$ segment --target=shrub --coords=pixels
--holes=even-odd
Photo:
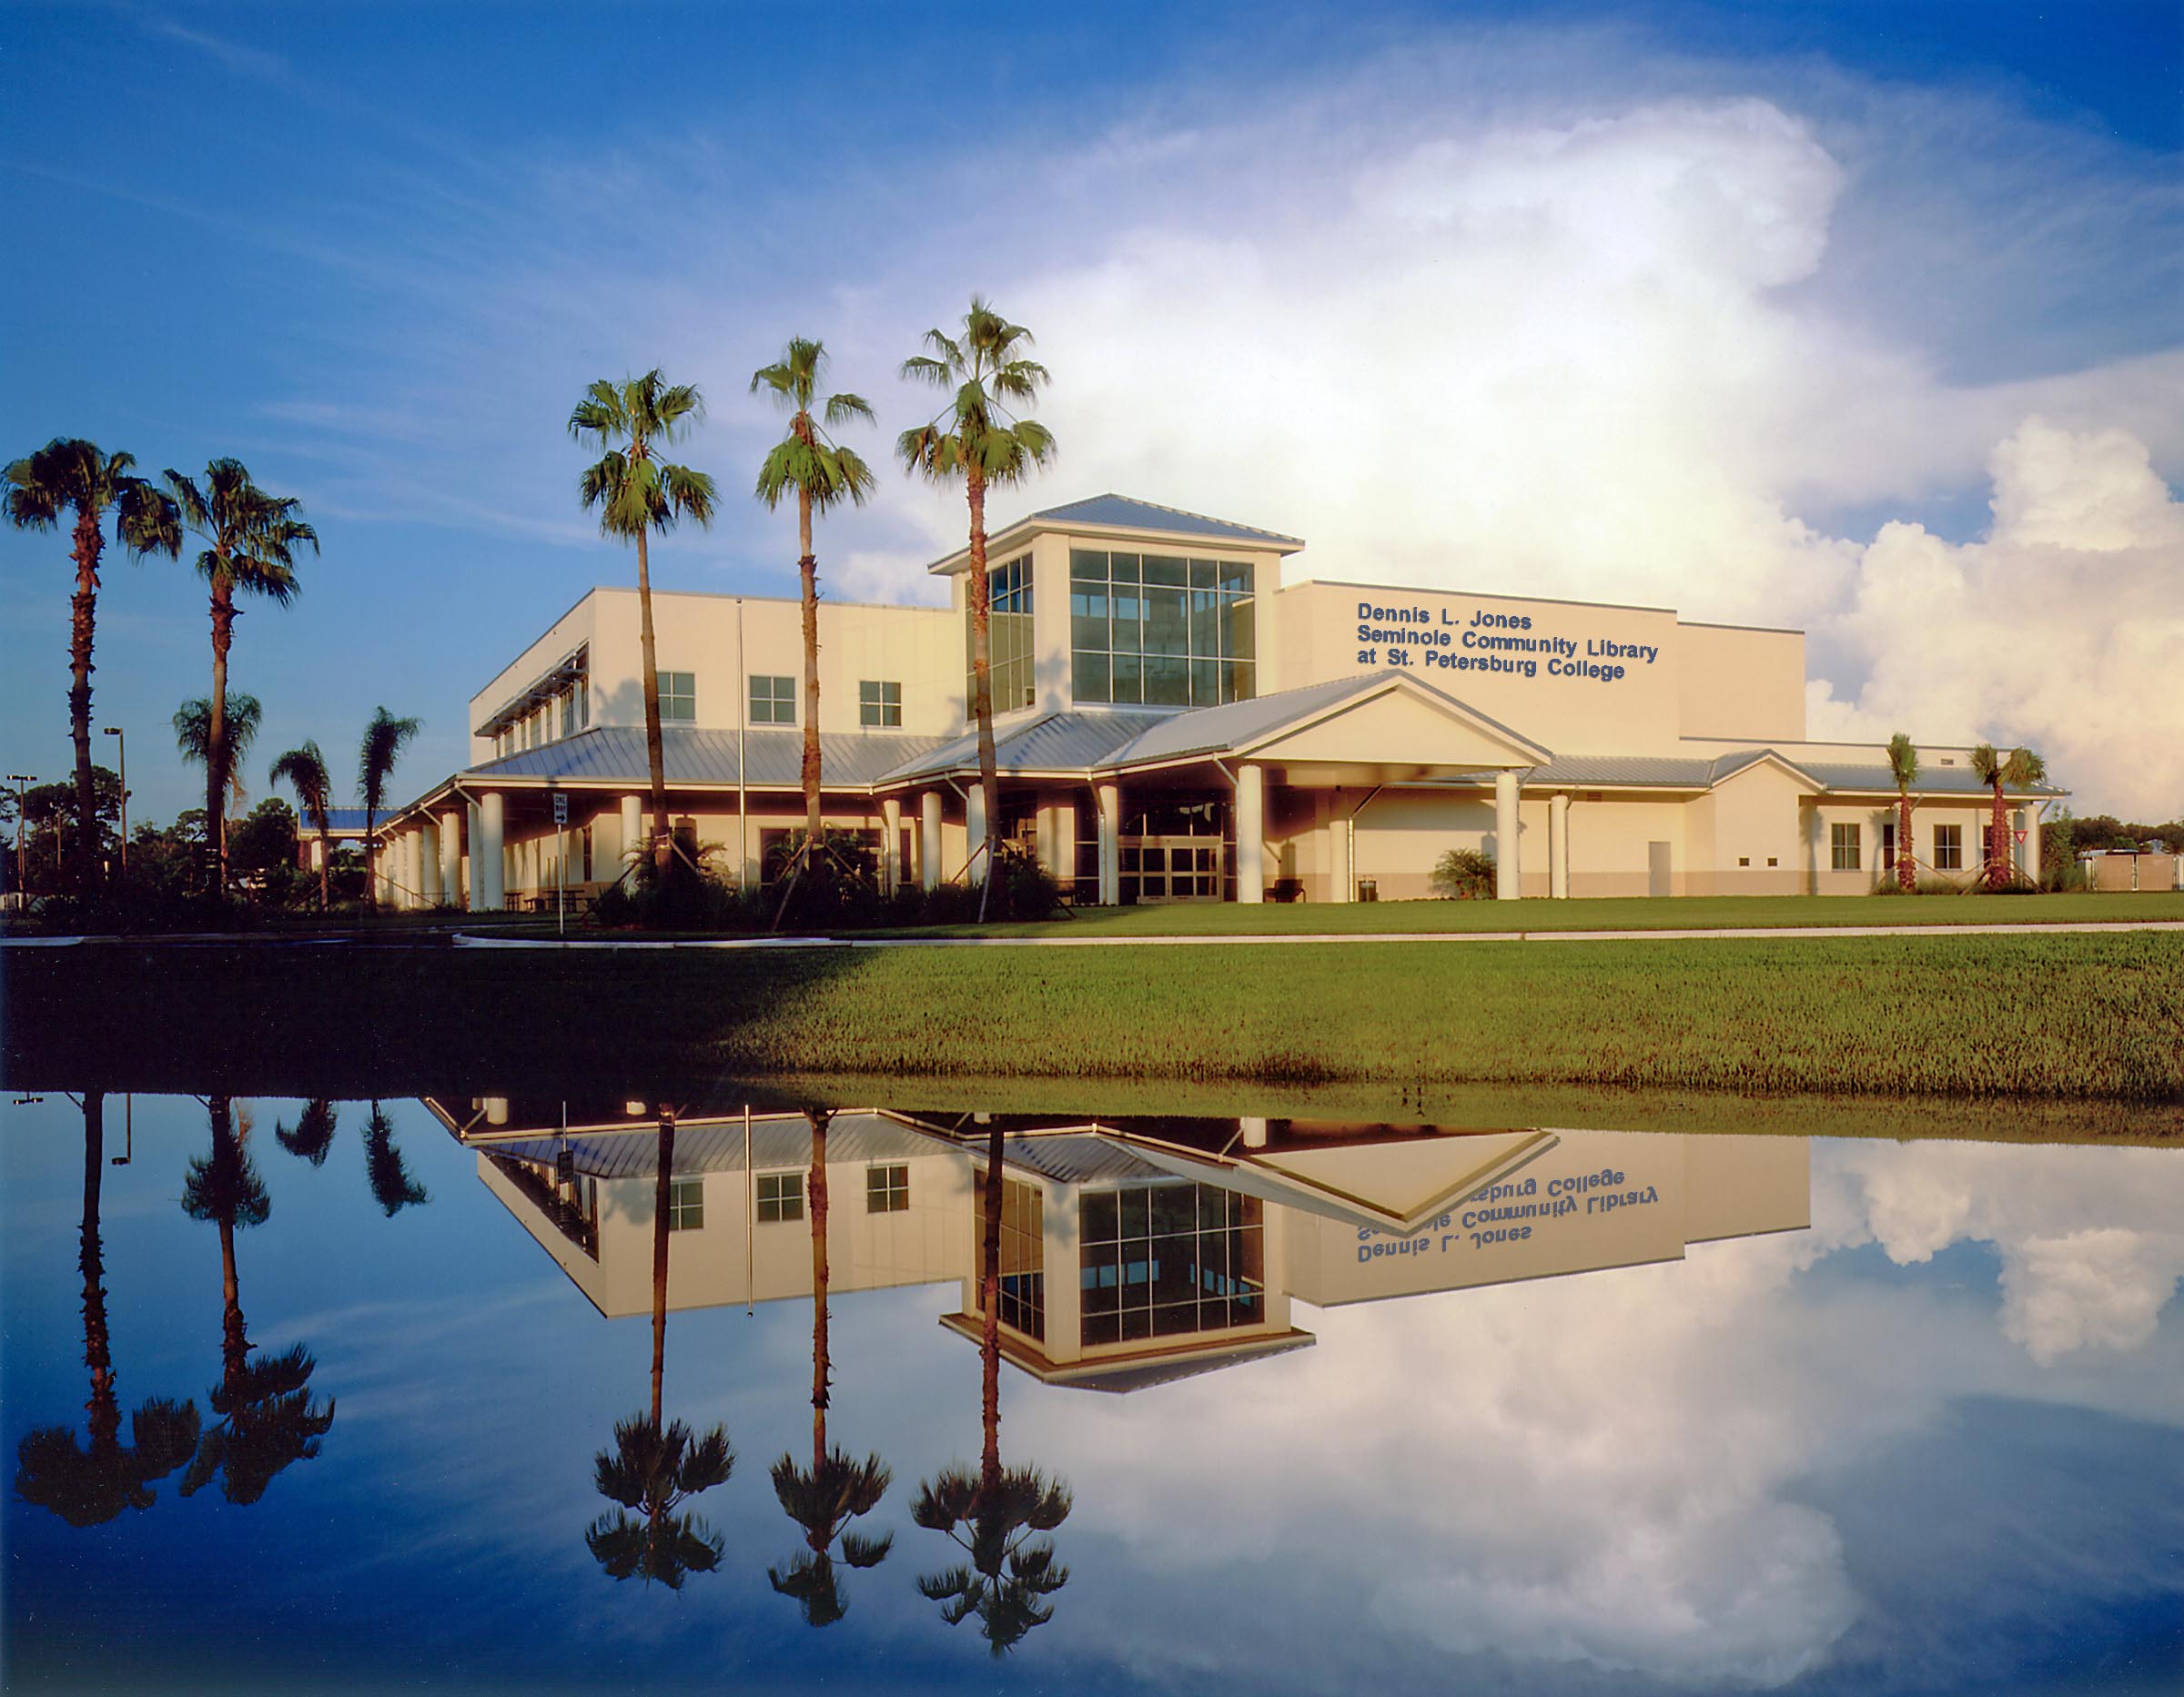
[[[1447,851],[1437,861],[1431,874],[1431,887],[1441,899],[1489,899],[1494,895],[1497,873],[1495,858],[1478,850],[1458,848]]]

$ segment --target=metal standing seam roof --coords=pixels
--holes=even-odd
[[[1723,783],[1773,755],[1828,793],[1894,793],[1896,785],[1887,766],[1799,761],[1774,747],[1761,746],[1710,758],[1562,755],[1534,770],[1526,780],[1528,786],[1609,787],[1645,787],[1707,790]],[[1990,794],[1991,791],[1967,769],[1927,769],[1910,788],[1913,796]],[[2066,792],[2042,787],[2017,793],[2062,794]]]
[[[1896,785],[1891,769],[1885,765],[1868,766],[1846,763],[1797,762],[1798,767],[1834,792],[1896,791]],[[1991,798],[1993,786],[1984,782],[1969,768],[1922,767],[1910,790],[1912,794],[1977,795]],[[2054,786],[2043,784],[2022,789],[2005,788],[2005,794],[2061,795],[2068,793]]]
[[[949,1153],[949,1145],[881,1116],[844,1114],[831,1122],[827,1140],[828,1167]],[[657,1177],[657,1126],[640,1126],[624,1132],[573,1134],[567,1141],[579,1174],[604,1179],[649,1178]],[[744,1170],[743,1126],[738,1119],[677,1126],[672,1173],[682,1176]],[[753,1120],[750,1160],[753,1171],[809,1169],[813,1139],[806,1121],[773,1118]],[[512,1139],[476,1138],[469,1146],[484,1153],[551,1163],[562,1145],[558,1136],[543,1135]]]
[[[1220,705],[1192,710],[1160,720],[1099,764],[1116,767],[1221,752],[1255,742],[1351,699],[1375,692],[1394,684],[1420,691],[1523,747],[1539,748],[1526,737],[1419,679],[1383,673],[1322,682]]]
[[[1168,717],[1159,713],[1059,710],[1044,713],[1013,726],[996,727],[996,763],[1002,773],[1090,770],[1115,750]],[[881,781],[892,783],[977,767],[977,739],[975,732],[951,740],[887,772]]]
[[[1098,1132],[1087,1130],[1032,1136],[1010,1136],[1004,1140],[1004,1166],[1037,1173],[1056,1182],[1069,1184],[1125,1180],[1174,1182],[1174,1173],[1136,1154],[1123,1144]],[[980,1152],[975,1141],[964,1145],[973,1154]]]
[[[791,789],[800,786],[803,741],[801,731],[662,728],[663,761],[668,783],[733,785],[738,782],[738,739],[741,734],[748,752],[748,784]],[[464,775],[482,780],[516,778],[564,783],[600,782],[642,785],[649,782],[649,759],[642,727],[596,727],[561,740],[467,769]],[[904,762],[935,747],[941,739],[887,732],[821,732],[822,764],[828,786],[866,787]]]
[[[1256,544],[1271,542],[1303,548],[1302,539],[1109,492],[1034,512],[1026,522],[1035,520],[1157,530]]]

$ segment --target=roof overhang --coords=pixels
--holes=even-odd
[[[586,675],[588,669],[588,638],[531,681],[491,713],[471,733],[476,737],[490,740]]]

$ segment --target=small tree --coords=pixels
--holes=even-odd
[[[2004,753],[1984,742],[1972,751],[1971,764],[1980,781],[1992,786],[1993,801],[1984,880],[1990,892],[2006,889],[2013,881],[2014,872],[2007,851],[2009,834],[2007,823],[2005,789],[2024,790],[2045,782],[2047,774],[2043,758],[2020,745]]]
[[[269,772],[269,783],[288,782],[297,792],[304,817],[317,834],[319,850],[319,905],[322,913],[329,907],[329,883],[332,855],[329,831],[330,778],[316,741],[308,741],[279,756]]]
[[[1443,899],[1489,899],[1495,894],[1496,863],[1492,856],[1476,850],[1455,848],[1445,852],[1436,863],[1431,874],[1431,885],[1436,895]]]
[[[1909,791],[1917,777],[1919,767],[1916,748],[1906,734],[1899,732],[1892,736],[1887,750],[1893,778],[1899,791],[1896,861],[1898,886],[1903,894],[1912,894],[1916,886],[1915,862],[1912,847],[1912,806]]]
[[[359,748],[359,787],[366,813],[366,894],[368,906],[376,913],[376,844],[374,827],[377,813],[385,805],[387,783],[404,745],[419,732],[420,721],[413,717],[395,718],[380,704],[369,724]]]

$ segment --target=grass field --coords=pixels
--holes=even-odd
[[[2184,1103],[2184,941],[2142,934],[1582,943],[1544,949],[1301,944],[1291,948],[632,953],[461,950],[440,946],[93,944],[8,953],[5,990],[8,1078],[57,1086],[122,1058],[178,1087],[275,1088],[279,1077],[329,1077],[328,1094],[405,1094],[480,1076],[695,1073],[1198,1086],[1362,1086],[1390,1099],[1466,1086],[2070,1101]]]

